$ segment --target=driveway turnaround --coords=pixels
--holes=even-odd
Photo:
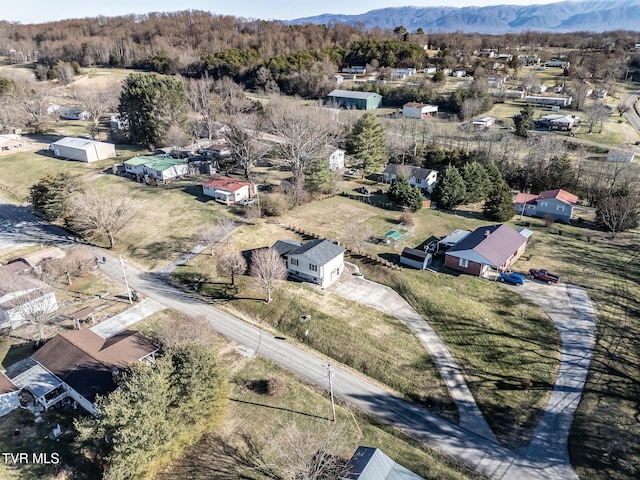
[[[555,462],[570,465],[568,446],[569,431],[576,410],[580,401],[587,376],[594,342],[595,317],[592,304],[584,290],[579,287],[562,283],[555,285],[550,285],[532,280],[514,289],[524,298],[538,305],[550,316],[560,335],[562,347],[560,368],[555,385],[544,414],[529,445],[520,449],[521,453],[530,459],[549,459]]]
[[[393,316],[405,324],[412,330],[427,349],[437,366],[459,411],[459,426],[487,439],[496,442],[496,438],[479,409],[468,387],[461,368],[454,359],[446,347],[427,322],[409,305],[407,301],[391,288],[365,279],[361,277],[349,275],[347,270],[337,281],[326,290],[349,299],[375,308]]]

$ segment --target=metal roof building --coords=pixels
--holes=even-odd
[[[116,156],[115,146],[109,143],[90,140],[81,138],[66,137],[51,144],[49,149],[58,157],[89,163],[114,157]]]
[[[328,94],[326,103],[333,104],[342,108],[362,110],[369,110],[378,108],[381,106],[382,98],[380,95],[372,92],[364,92],[345,90],[334,90]]]

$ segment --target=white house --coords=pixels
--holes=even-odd
[[[55,156],[72,160],[84,162],[93,162],[106,159],[111,158],[116,156],[115,145],[110,143],[102,142],[81,138],[66,137],[51,144],[49,150],[53,152]]]
[[[420,167],[408,165],[388,164],[383,173],[383,180],[385,183],[389,183],[400,175],[405,176],[409,181],[410,185],[418,187],[431,193],[437,182],[437,171]]]
[[[190,169],[185,160],[168,157],[152,156],[145,156],[141,157],[134,157],[124,162],[125,172],[135,176],[139,180],[143,180],[148,176],[156,181],[165,182],[181,176],[186,176],[190,174]]]
[[[242,200],[250,198],[256,195],[257,191],[257,186],[249,182],[222,176],[205,181],[202,185],[204,195],[214,198],[218,202],[228,205],[234,204]]]
[[[426,74],[435,74],[437,70],[437,68],[435,67],[427,67],[423,69],[423,73]]]
[[[475,128],[483,129],[495,125],[495,118],[491,117],[482,117],[480,118],[474,119],[472,122],[472,126]]]
[[[458,78],[466,76],[466,71],[464,70],[459,70],[451,73],[451,76]]]
[[[20,135],[14,134],[5,134],[0,136],[0,156],[1,156],[13,153],[16,151],[21,151],[24,147],[24,143],[22,140]]]
[[[70,120],[86,120],[90,118],[90,113],[87,111],[79,108],[65,107],[60,110],[60,118]]]
[[[438,106],[420,103],[413,102],[409,102],[403,105],[403,117],[410,118],[419,118],[417,119],[425,118],[437,115],[438,111]]]
[[[345,151],[341,149],[338,149],[327,144],[327,151],[328,157],[329,167],[331,171],[335,171],[343,169],[344,167]]]
[[[334,282],[344,270],[344,248],[326,239],[316,239],[303,244],[290,240],[278,241],[273,247],[284,258],[289,273],[309,282],[325,287]]]
[[[47,314],[55,312],[59,307],[53,289],[45,283],[37,279],[23,275],[19,275],[3,270],[0,274],[0,328],[12,329],[21,325],[30,318],[36,316],[41,312]]]

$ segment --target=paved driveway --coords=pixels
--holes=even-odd
[[[552,285],[532,280],[519,287],[507,287],[513,289],[526,299],[540,306],[551,318],[561,337],[561,361],[558,376],[544,414],[529,445],[519,451],[528,458],[547,459],[570,464],[568,449],[569,430],[582,395],[584,386],[588,373],[592,349],[595,339],[595,317],[592,304],[585,291],[579,287],[562,283]]]
[[[389,287],[350,274],[347,269],[337,281],[326,290],[341,296],[375,308],[391,315],[403,322],[412,330],[427,349],[437,366],[459,411],[459,426],[492,441],[497,441],[495,436],[479,409],[465,381],[462,368],[456,362],[446,347],[428,323],[397,293]]]

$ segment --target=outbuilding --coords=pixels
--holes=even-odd
[[[408,118],[417,118],[419,119],[431,117],[438,114],[438,106],[414,102],[409,102],[403,105],[403,117]]]
[[[400,259],[400,263],[420,270],[424,270],[431,264],[432,256],[431,254],[421,250],[405,247],[402,252]]]
[[[111,158],[116,156],[115,145],[110,143],[102,142],[82,138],[66,137],[51,144],[49,150],[53,152],[55,156],[66,159],[90,163]]]
[[[382,98],[379,94],[372,92],[364,92],[345,90],[334,90],[328,94],[326,101],[327,104],[333,104],[342,108],[362,110],[370,110],[378,108],[381,106]]]

